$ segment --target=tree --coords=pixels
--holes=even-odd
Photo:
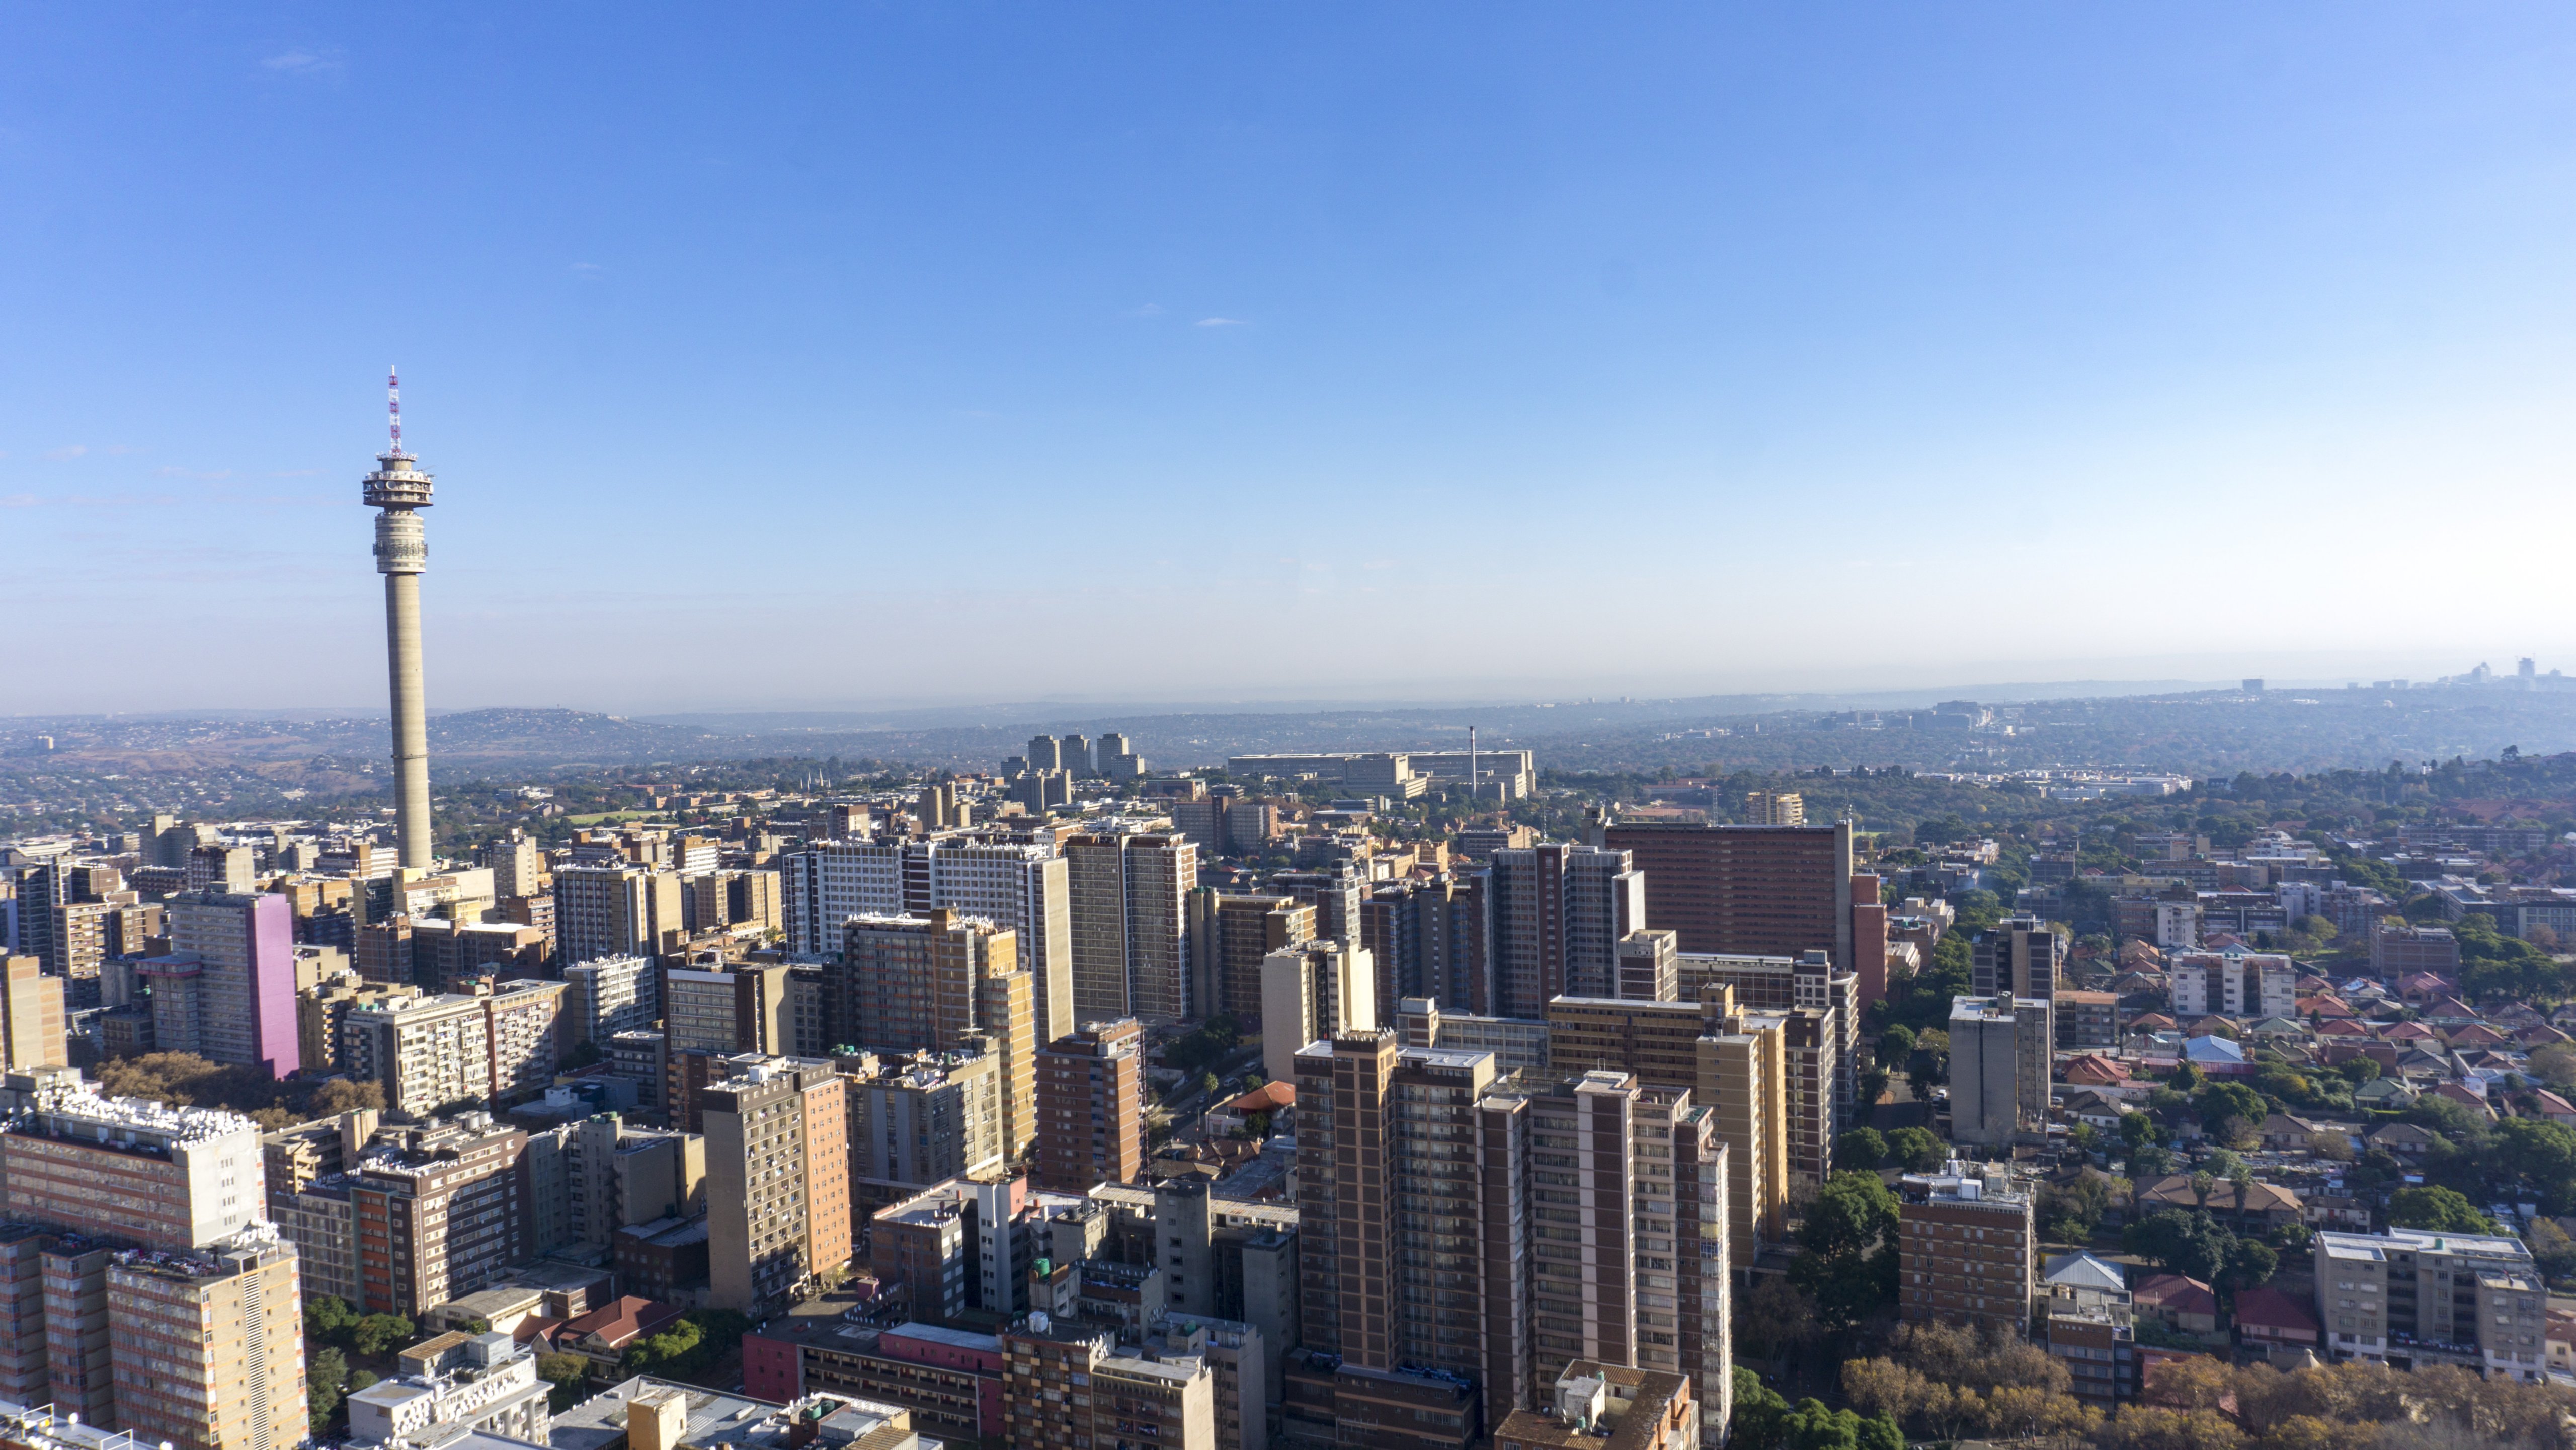
[[[2236,1288],[2252,1288],[2266,1283],[2277,1269],[2279,1256],[2271,1247],[2253,1238],[2236,1237],[2230,1245],[2226,1261],[2225,1282]]]
[[[2354,1056],[2336,1065],[2336,1072],[2356,1088],[2381,1076],[2381,1065],[2373,1059],[2365,1056]]]
[[[2354,1161],[2355,1153],[2351,1138],[2340,1130],[2326,1129],[2311,1133],[2309,1141],[2310,1150],[2318,1158],[2333,1162],[2348,1163]]]
[[[1862,1169],[1877,1169],[1885,1161],[1887,1150],[1886,1140],[1873,1128],[1861,1127],[1844,1133],[1837,1141],[1834,1159],[1837,1168]]]
[[[1900,1023],[1888,1028],[1879,1038],[1876,1047],[1876,1059],[1881,1066],[1892,1070],[1900,1068],[1908,1061],[1916,1045],[1916,1034],[1912,1028]]]
[[[389,1314],[368,1314],[351,1328],[351,1344],[361,1356],[377,1359],[395,1348],[410,1341],[414,1334],[414,1323],[406,1318]]]
[[[1887,1165],[1918,1173],[1938,1171],[1948,1156],[1947,1144],[1927,1130],[1920,1127],[1899,1128],[1887,1135]]]
[[[604,1058],[596,1042],[585,1039],[563,1056],[560,1066],[566,1070],[575,1070],[595,1065]]]
[[[1783,1276],[1762,1276],[1761,1282],[1745,1297],[1740,1336],[1749,1346],[1758,1346],[1768,1355],[1774,1358],[1811,1340],[1816,1334],[1815,1304],[1805,1292]]]
[[[2228,1118],[2237,1118],[2258,1126],[2268,1116],[2269,1107],[2260,1093],[2240,1083],[2209,1083],[2192,1094],[2192,1102],[2205,1127],[2214,1131]]]
[[[323,1083],[315,1095],[310,1106],[314,1117],[329,1117],[356,1110],[384,1111],[385,1101],[382,1086],[374,1081],[360,1082],[342,1078],[335,1078]]]
[[[2081,1244],[2089,1241],[2110,1203],[2106,1180],[2084,1171],[2068,1184],[2049,1183],[2042,1188],[2037,1206],[2040,1231],[2048,1237],[2063,1242]]]
[[[2495,1234],[2495,1225],[2456,1191],[2442,1187],[2413,1187],[2398,1190],[2391,1198],[2388,1210],[2388,1221],[2393,1226],[2421,1230],[2481,1234]]]
[[[2123,1246],[2133,1253],[2154,1260],[2169,1271],[2210,1283],[2223,1276],[2235,1238],[2205,1211],[2167,1209],[2133,1220],[2123,1232]]]
[[[558,1412],[578,1402],[589,1375],[590,1363],[585,1357],[573,1354],[545,1354],[538,1357],[536,1365],[538,1376],[554,1386],[550,1399],[550,1408]]]
[[[324,1346],[310,1354],[307,1364],[309,1426],[316,1437],[325,1434],[344,1398],[342,1386],[348,1372],[344,1356],[337,1347]]]
[[[2507,1178],[2519,1178],[2537,1188],[2546,1213],[2559,1214],[2576,1210],[2576,1128],[2538,1118],[2516,1117],[2495,1125],[2491,1132],[2492,1166]]]
[[[2576,1044],[2561,1042],[2546,1045],[2531,1053],[2528,1062],[2533,1072],[2554,1088],[2564,1089],[2576,1086]]]
[[[361,1317],[344,1301],[334,1296],[319,1295],[306,1300],[304,1308],[308,1339],[318,1343],[348,1345],[351,1332]]]
[[[2547,1216],[2531,1219],[2525,1238],[2536,1265],[2554,1285],[2576,1279],[2576,1241]]]
[[[1809,1206],[1797,1236],[1803,1252],[1790,1266],[1789,1280],[1813,1298],[1820,1323],[1831,1332],[1855,1326],[1883,1304],[1894,1299],[1897,1285],[1894,1240],[1898,1223],[1897,1200],[1874,1172],[1862,1170],[1836,1171]]]
[[[1730,1429],[1730,1445],[1745,1450],[1781,1450],[1783,1424],[1789,1413],[1788,1403],[1748,1368],[1738,1366],[1733,1369],[1733,1408]]]

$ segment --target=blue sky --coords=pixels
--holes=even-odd
[[[374,703],[382,698],[380,604],[356,482],[381,440],[383,368],[402,365],[409,441],[440,479],[425,592],[433,701],[646,710],[1035,698],[1452,697],[1582,688],[1642,694],[2059,678],[2424,676],[2527,652],[2576,670],[2552,543],[2567,536],[2576,13],[2542,6],[1056,7],[168,7],[19,7],[0,17],[0,546],[12,579],[10,711]]]

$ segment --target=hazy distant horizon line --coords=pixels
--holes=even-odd
[[[432,716],[458,716],[493,711],[564,711],[646,724],[692,725],[711,719],[774,720],[829,718],[850,721],[953,712],[1143,716],[1203,714],[1292,714],[1342,710],[1393,711],[1541,708],[1580,704],[1620,706],[1687,704],[1696,701],[1762,703],[1772,708],[1741,713],[1781,713],[1835,703],[1895,699],[1968,699],[1988,704],[2236,690],[2240,679],[2087,679],[1833,689],[1746,690],[1645,694],[1570,693],[1435,697],[1377,696],[1265,696],[1255,692],[1185,700],[1065,696],[1031,700],[920,697],[865,705],[700,705],[684,708],[616,709],[565,703],[493,702],[428,708]],[[2,718],[23,722],[54,720],[260,721],[368,720],[389,718],[385,704],[332,706],[181,707],[146,710],[15,711]],[[2319,679],[2266,679],[2266,692],[2346,689],[2349,675]]]

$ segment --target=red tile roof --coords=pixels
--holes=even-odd
[[[568,1343],[596,1334],[610,1349],[621,1349],[635,1339],[653,1334],[680,1318],[684,1311],[677,1306],[636,1296],[622,1296],[613,1303],[564,1323],[557,1333],[557,1343]]]
[[[2181,1313],[2216,1315],[2218,1306],[2214,1293],[2208,1285],[2182,1275],[2166,1273],[2151,1276],[2133,1286],[2133,1303],[2162,1307]]]
[[[1225,1111],[1241,1114],[1271,1112],[1294,1106],[1296,1094],[1293,1083],[1274,1081],[1247,1092],[1224,1105]]]
[[[2239,1290],[2233,1319],[2239,1328],[2250,1326],[2300,1331],[2312,1336],[2319,1331],[2318,1321],[2297,1299],[2276,1288],[2260,1287]]]

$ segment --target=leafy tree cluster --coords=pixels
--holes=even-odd
[[[2125,1181],[2086,1170],[2067,1183],[2050,1182],[2041,1188],[2035,1210],[2041,1234],[2058,1242],[2082,1244],[2090,1241],[2113,1198],[2128,1191]]]
[[[248,1116],[263,1127],[272,1129],[360,1108],[384,1109],[382,1086],[343,1079],[277,1081],[254,1067],[218,1065],[191,1052],[154,1052],[130,1058],[110,1058],[91,1070],[104,1095],[144,1098],[172,1106],[219,1107]]]
[[[2139,1402],[2094,1429],[2089,1437],[2093,1450],[2451,1450],[2468,1446],[2563,1450],[2576,1442],[2568,1417],[2576,1408],[2576,1391],[2501,1378],[2486,1381],[2467,1369],[2435,1365],[2402,1372],[2355,1361],[2283,1372],[2258,1364],[2241,1368],[2204,1356],[2166,1364],[2155,1371]]]
[[[1896,1297],[1898,1258],[1898,1202],[1875,1171],[1851,1169],[1835,1172],[1808,1207],[1797,1236],[1803,1253],[1790,1264],[1789,1281],[1812,1300],[1819,1325],[1831,1333],[1850,1329]]]
[[[304,1307],[307,1344],[332,1345],[370,1359],[379,1359],[411,1341],[416,1333],[412,1319],[384,1313],[362,1315],[343,1300],[323,1294],[307,1300]]]
[[[1864,1417],[1848,1409],[1831,1409],[1815,1398],[1802,1399],[1794,1408],[1750,1370],[1739,1367],[1734,1370],[1733,1414],[1728,1442],[1739,1450],[1904,1450],[1905,1442],[1899,1426],[1885,1415]]]
[[[747,1316],[732,1310],[698,1310],[689,1312],[665,1332],[632,1343],[620,1359],[620,1375],[648,1374],[663,1378],[686,1380],[707,1373],[734,1351],[751,1324]]]
[[[376,1373],[349,1367],[348,1354],[379,1360],[414,1337],[413,1321],[389,1314],[362,1315],[339,1298],[325,1295],[308,1299],[304,1306],[309,1422],[316,1437],[325,1434],[341,1413],[347,1395],[378,1382]]]
[[[2531,998],[2562,999],[2570,993],[2569,969],[2530,942],[2500,934],[2488,912],[2472,912],[2450,924],[2461,956],[2460,982],[2463,992],[2476,1001]]]
[[[2123,1248],[2167,1269],[2222,1289],[2255,1287],[2267,1282],[2278,1267],[2278,1252],[2259,1239],[2236,1234],[2204,1209],[2166,1209],[2134,1219],[2123,1231]]]
[[[2085,1433],[2101,1424],[2100,1412],[2074,1398],[2069,1370],[2047,1352],[1996,1326],[1979,1335],[1958,1327],[1927,1323],[1899,1325],[1888,1357],[1846,1360],[1841,1377],[1844,1394],[1857,1413],[1911,1427],[1922,1437],[1949,1441],[1974,1432],[1999,1438],[2064,1437]]]

